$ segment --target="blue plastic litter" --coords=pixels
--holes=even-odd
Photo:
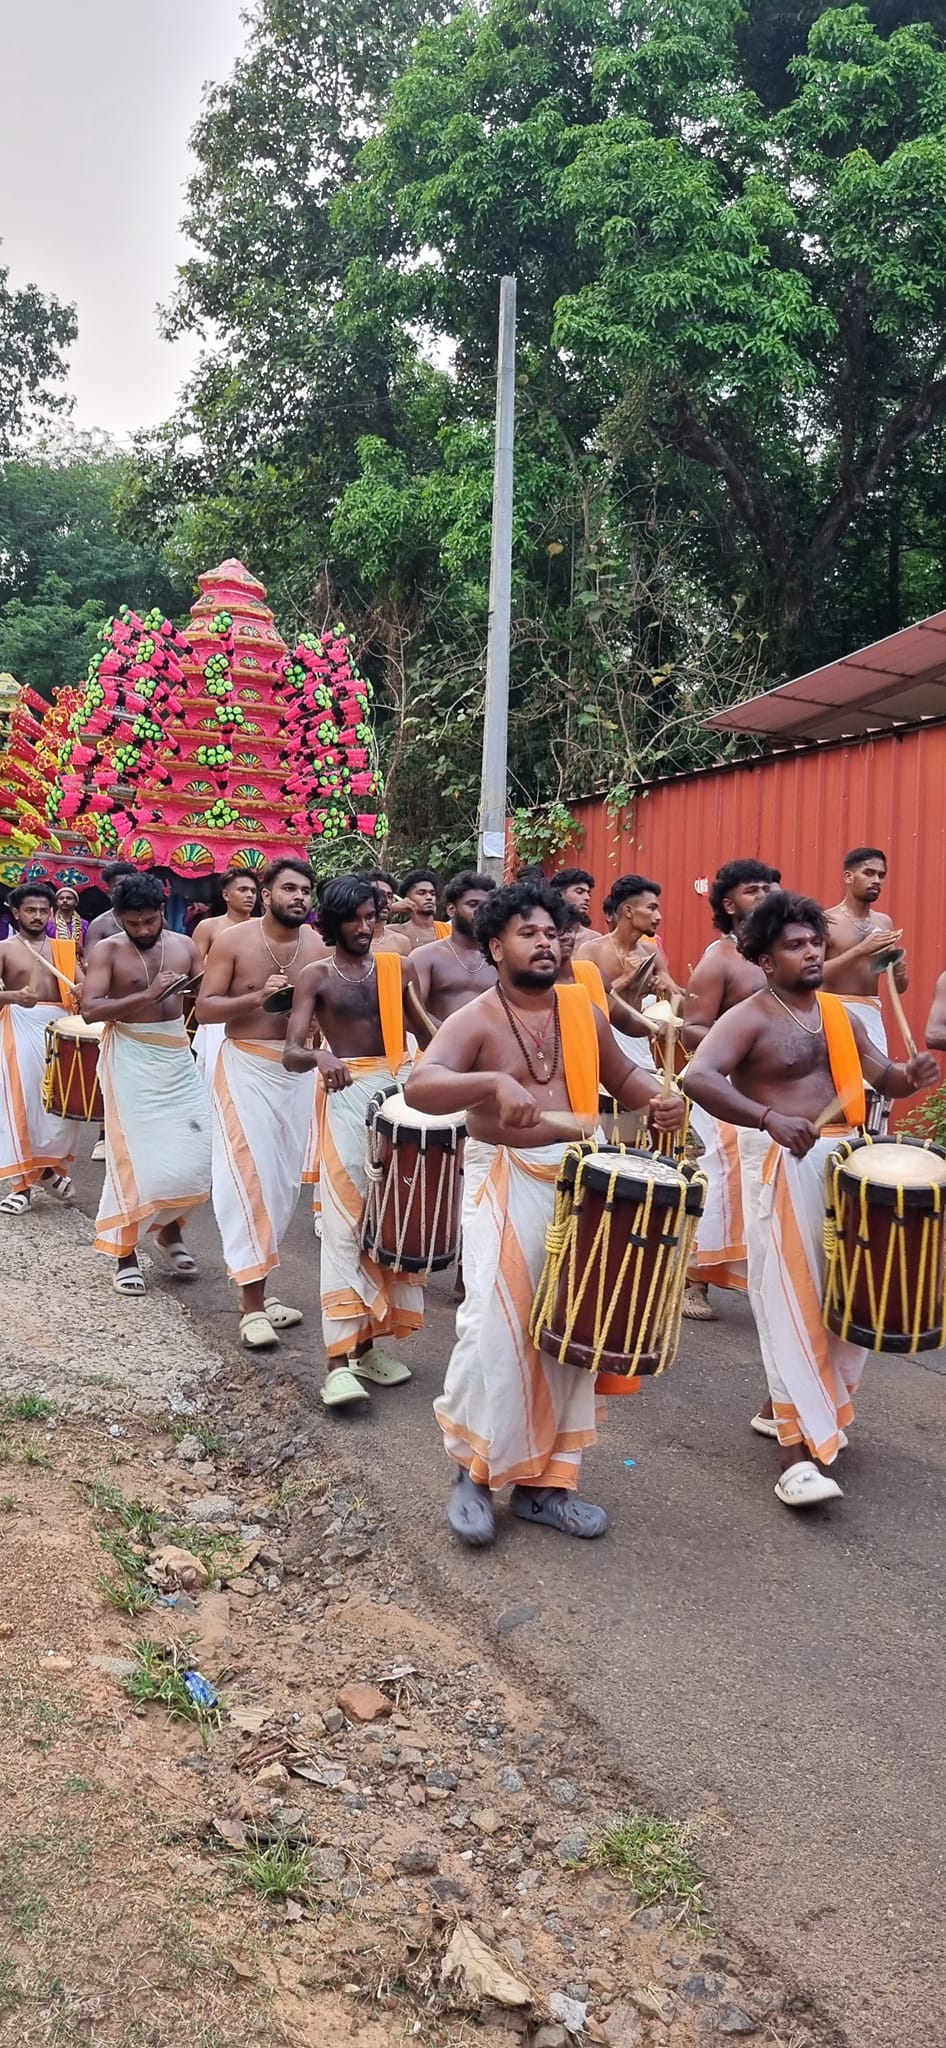
[[[196,1671],[187,1671],[184,1676],[184,1683],[189,1696],[195,1705],[202,1709],[211,1709],[218,1705],[218,1696],[212,1684]]]
[[[625,1459],[623,1463],[626,1469],[633,1468],[636,1464],[636,1459]]]

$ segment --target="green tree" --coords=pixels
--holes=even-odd
[[[129,532],[156,538],[189,574],[220,552],[241,552],[267,580],[281,618],[319,626],[340,612],[355,631],[385,719],[391,808],[401,844],[468,845],[474,811],[486,624],[497,284],[504,271],[518,275],[520,309],[510,761],[513,801],[552,800],[583,788],[624,789],[642,777],[713,758],[701,720],[715,706],[944,601],[941,464],[946,402],[946,58],[931,29],[911,24],[882,35],[861,6],[824,14],[808,31],[801,0],[762,77],[766,7],[718,0],[495,0],[408,24],[396,0],[362,23],[359,0],[263,0],[244,59],[201,123],[187,225],[194,244],[172,320],[217,335],[177,420],[141,451],[122,503]]]
[[[0,267],[0,458],[22,443],[28,433],[49,422],[51,417],[68,409],[69,399],[59,388],[66,373],[64,352],[78,334],[74,310],[52,296],[44,297],[33,284],[17,289],[10,284],[8,268]]]
[[[101,436],[82,435],[49,440],[27,456],[0,463],[0,665],[48,696],[57,685],[76,682],[85,674],[102,622],[124,602],[145,610],[154,604],[172,612],[186,608],[190,584],[171,576],[156,546],[136,546],[117,531],[114,497],[129,467],[128,459]]]

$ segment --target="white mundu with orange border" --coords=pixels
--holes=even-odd
[[[291,1074],[284,1066],[282,1040],[224,1039],[214,1066],[211,1087],[213,1122],[213,1203],[229,1277],[242,1287],[264,1279],[279,1263],[279,1247],[291,1220],[300,1193],[313,1111],[314,1074]]]
[[[11,1192],[33,1185],[47,1169],[65,1174],[75,1156],[75,1126],[48,1113],[43,1106],[43,1084],[46,1060],[45,1027],[65,1014],[59,1003],[30,1006],[4,1005],[0,1010],[0,1181],[11,1181]]]
[[[840,1433],[853,1421],[853,1397],[863,1372],[867,1352],[827,1331],[821,1315],[824,1268],[825,1163],[837,1143],[838,1132],[825,1132],[804,1159],[798,1160],[759,1130],[743,1128],[739,1132],[748,1269],[748,1288],[781,1447],[804,1444],[820,1462],[830,1464],[838,1453]]]
[[[424,1291],[420,1276],[382,1268],[361,1246],[367,1179],[367,1108],[382,1087],[393,1079],[403,1083],[411,1069],[405,1060],[394,1072],[395,1062],[383,1057],[345,1058],[352,1084],[336,1091],[319,1090],[320,1182],[322,1217],[321,1286],[323,1340],[329,1360],[345,1359],[359,1345],[380,1336],[405,1337],[420,1328],[423,1318]]]
[[[96,1249],[120,1257],[134,1250],[143,1224],[152,1232],[185,1217],[190,1209],[206,1201],[210,1193],[210,1112],[205,1088],[197,1073],[182,1019],[136,1023],[110,1021],[103,1032],[99,1058],[99,1076],[105,1113],[106,1171],[96,1220]]]

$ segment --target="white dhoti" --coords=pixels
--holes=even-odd
[[[209,1093],[212,1084],[213,1074],[219,1052],[224,1041],[226,1028],[224,1024],[213,1023],[198,1025],[192,1043],[192,1051],[197,1069]]]
[[[689,1122],[705,1147],[698,1165],[707,1178],[706,1200],[698,1227],[696,1251],[689,1268],[689,1277],[698,1284],[710,1283],[726,1290],[745,1292],[747,1285],[745,1230],[743,1212],[739,1134],[735,1127],[717,1119],[691,1101]]]
[[[105,1174],[96,1222],[96,1249],[120,1257],[135,1250],[142,1223],[153,1231],[183,1218],[188,1210],[206,1201],[210,1193],[210,1112],[206,1091],[197,1073],[182,1020],[107,1024],[101,1043],[98,1070],[105,1115]]]
[[[53,1003],[33,1006],[4,1005],[0,1011],[0,1180],[11,1181],[10,1193],[35,1185],[47,1170],[65,1174],[75,1156],[74,1124],[48,1114],[43,1106],[42,1095],[46,1056],[45,1033],[47,1025],[65,1014],[62,1005]]]
[[[467,1469],[475,1482],[496,1489],[508,1484],[544,1485],[573,1490],[577,1488],[582,1450],[595,1441],[595,1375],[540,1354],[528,1334],[529,1317],[545,1258],[546,1232],[553,1216],[556,1180],[564,1149],[561,1143],[530,1149],[477,1146],[471,1168],[465,1165],[463,1216],[463,1268],[466,1296],[457,1311],[457,1335],[442,1394],[433,1404],[448,1455]]]
[[[367,1183],[367,1110],[372,1099],[393,1077],[384,1058],[347,1059],[352,1085],[330,1093],[321,1090],[320,1137],[320,1188],[322,1208],[321,1289],[323,1339],[329,1360],[343,1358],[377,1337],[403,1337],[422,1327],[424,1296],[421,1276],[396,1272],[380,1265],[362,1248],[362,1231]],[[396,1079],[401,1086],[411,1070],[406,1064]]]
[[[874,1048],[886,1059],[888,1055],[887,1033],[879,996],[864,996],[842,995],[840,999],[851,1018],[860,1022]],[[889,1122],[890,1102],[867,1084],[867,1114],[865,1128],[874,1137],[886,1135]]]
[[[279,1264],[279,1247],[293,1215],[300,1191],[314,1095],[313,1073],[292,1074],[283,1065],[281,1041],[225,1039],[214,1069],[211,1097],[213,1116],[213,1204],[229,1277],[240,1287],[261,1280]]]
[[[798,1161],[761,1131],[744,1129],[739,1132],[748,1268],[748,1289],[781,1446],[805,1445],[821,1463],[832,1463],[838,1451],[839,1431],[853,1420],[852,1397],[864,1370],[866,1351],[835,1336],[822,1323],[822,1297],[824,1270],[825,1162],[839,1140],[836,1134],[822,1136],[805,1159]]]
[[[651,1034],[645,1034],[639,1037],[625,1033],[612,1026],[613,1036],[620,1047],[630,1061],[652,1073],[657,1071],[653,1048],[655,1041]]]
[[[858,996],[841,994],[840,999],[849,1015],[863,1026],[872,1044],[884,1057],[888,1057],[888,1043],[880,996]]]

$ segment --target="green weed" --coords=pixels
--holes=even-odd
[[[705,1918],[705,1876],[692,1852],[694,1833],[691,1823],[678,1823],[644,1812],[614,1820],[590,1846],[584,1866],[605,1869],[628,1880],[642,1908],[666,1902],[679,1909],[679,1915],[698,1922]]]

